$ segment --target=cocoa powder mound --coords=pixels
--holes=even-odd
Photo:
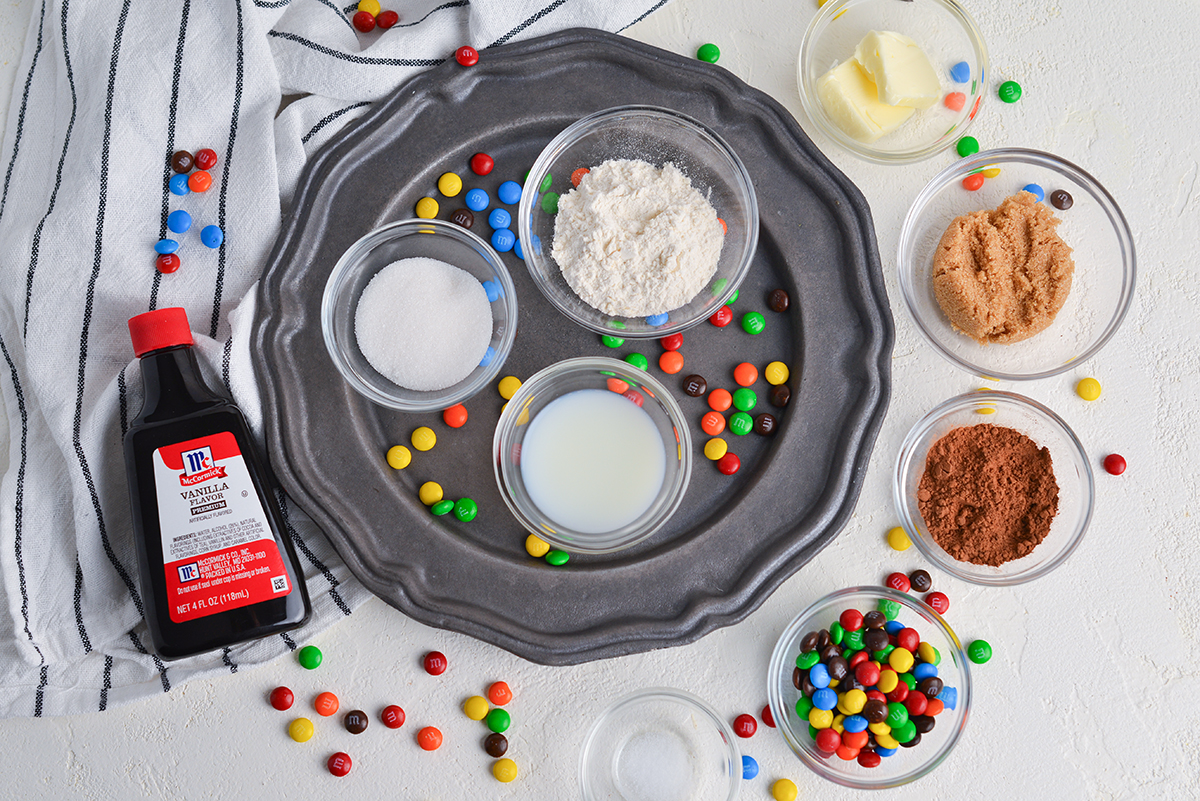
[[[1058,509],[1059,491],[1049,450],[1015,429],[989,424],[953,428],[930,448],[918,489],[918,506],[933,539],[956,560],[982,565],[998,566],[1028,554],[1046,538]]]

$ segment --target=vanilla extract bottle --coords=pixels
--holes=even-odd
[[[125,436],[124,449],[145,616],[156,653],[164,659],[176,659],[297,628],[305,623],[311,610],[307,589],[271,489],[272,482],[254,450],[249,428],[240,410],[229,400],[208,388],[200,372],[185,311],[181,308],[165,308],[134,316],[128,323],[135,354],[139,357],[145,391],[142,409]]]

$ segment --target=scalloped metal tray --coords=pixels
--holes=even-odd
[[[836,536],[852,512],[889,396],[893,331],[869,209],[860,192],[814,147],[785,108],[722,69],[604,32],[577,29],[487,51],[470,70],[449,62],[412,79],[341,134],[310,162],[261,281],[253,334],[270,459],[283,488],[321,526],[357,578],[384,600],[424,623],[467,633],[540,663],[570,664],[690,642],[714,629],[741,620]],[[493,479],[489,447],[502,400],[487,389],[466,404],[472,417],[463,429],[448,429],[437,415],[406,415],[375,406],[355,394],[333,369],[323,345],[318,315],[323,286],[337,258],[360,236],[389,221],[413,216],[414,201],[435,191],[437,176],[450,169],[491,192],[506,178],[520,179],[543,146],[565,126],[590,112],[635,102],[680,110],[714,128],[738,152],[753,177],[761,211],[760,247],[734,310],[764,312],[768,331],[758,336],[703,324],[684,333],[685,371],[667,384],[697,371],[713,386],[732,386],[731,368],[740,361],[789,363],[792,398],[774,438],[726,436],[744,466],[734,477],[721,476],[700,454],[705,437],[695,436],[697,464],[682,507],[665,529],[632,550],[605,557],[576,557],[563,569],[530,558],[523,550],[524,532],[506,510]],[[562,316],[541,296],[518,258],[508,253],[520,305],[517,339],[503,373],[524,377],[563,357],[603,353],[621,356],[637,347],[632,341],[615,353]],[[415,493],[425,480],[439,480],[449,497],[472,496],[482,511],[471,524],[432,517]],[[402,472],[388,468],[383,453],[421,424],[435,428],[440,441]],[[484,179],[471,174],[466,163],[477,150],[492,154],[497,169]],[[775,286],[790,291],[792,310],[782,315],[767,311],[765,297]],[[706,406],[678,391],[683,412],[698,422]],[[652,340],[639,346],[654,362],[660,350]]]

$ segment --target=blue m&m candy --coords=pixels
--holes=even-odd
[[[480,362],[480,366],[486,367],[495,359],[495,351],[493,347],[489,346],[486,350],[484,355]]]
[[[172,193],[181,196],[186,195],[191,191],[188,184],[188,175],[184,174],[175,174],[169,180],[169,188]]]
[[[645,321],[648,325],[657,327],[666,324],[669,318],[666,312],[648,316]]]
[[[181,209],[170,213],[167,219],[167,226],[170,231],[177,233],[184,233],[188,231],[192,224],[192,218],[190,214]]]
[[[942,701],[946,709],[955,710],[957,705],[958,695],[957,689],[953,687],[944,687],[937,697],[938,699]]]
[[[759,770],[759,766],[755,759],[747,754],[742,756],[743,776],[743,780],[751,780],[757,777]]]
[[[812,696],[812,702],[815,708],[823,710],[832,710],[836,707],[838,699],[836,691],[829,687],[825,687],[815,691]]]
[[[488,280],[482,281],[482,286],[486,292],[489,302],[496,302],[501,296],[499,286],[494,281]]]
[[[492,247],[498,252],[504,253],[513,249],[516,239],[515,235],[509,229],[503,228],[494,231],[491,238]]]
[[[476,188],[468,191],[464,197],[464,201],[467,207],[472,211],[481,211],[487,208],[490,203],[490,196],[482,189]]]
[[[201,230],[200,237],[203,244],[210,248],[217,248],[224,242],[224,234],[222,229],[216,225],[210,225],[205,227]]]
[[[824,663],[818,663],[809,670],[809,682],[816,688],[820,689],[828,687],[830,682],[830,676],[827,668]]]
[[[525,257],[521,241],[517,238],[514,243],[513,251],[517,257],[523,260],[525,259]]]
[[[507,210],[500,208],[496,208],[490,212],[488,219],[489,225],[494,229],[505,229],[510,227],[511,223],[511,215]]]
[[[1036,200],[1040,202],[1044,200],[1045,194],[1043,189],[1040,185],[1033,183],[1023,186],[1023,191],[1028,192],[1035,196]]]
[[[497,190],[500,201],[506,204],[515,204],[520,200],[522,192],[521,185],[514,181],[509,180],[502,183]]]
[[[949,73],[952,80],[956,83],[962,84],[969,82],[971,75],[971,70],[970,66],[967,62],[963,61],[955,64],[950,68]]]
[[[154,247],[155,252],[162,254],[171,254],[176,252],[179,247],[179,243],[173,239],[165,238],[158,241]]]

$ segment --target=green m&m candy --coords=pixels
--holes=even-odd
[[[436,516],[442,516],[451,512],[454,508],[456,502],[446,499],[445,499],[434,504],[430,509],[431,513]]]
[[[494,708],[486,715],[485,722],[488,728],[495,733],[502,733],[510,727],[511,723],[511,716],[506,710],[499,708]]]
[[[564,551],[555,549],[548,552],[544,557],[547,563],[556,566],[564,566],[569,560],[569,554]]]
[[[744,331],[752,335],[757,335],[762,333],[765,329],[765,320],[762,314],[755,312],[747,312],[742,319],[741,324]]]
[[[1022,88],[1017,82],[1009,80],[1002,83],[998,88],[998,94],[1000,99],[1006,103],[1014,103],[1018,101],[1022,94]]]
[[[967,655],[971,662],[978,664],[983,664],[989,661],[992,656],[992,649],[989,643],[984,640],[975,640],[967,647]]]
[[[979,152],[980,148],[978,140],[972,136],[963,136],[957,141],[956,148],[959,155],[964,158]]]
[[[697,58],[708,63],[715,63],[719,60],[720,52],[718,46],[712,43],[707,43],[700,46],[697,51]]]
[[[602,335],[601,340],[604,345],[610,348],[618,348],[622,346],[625,341],[623,338],[610,335]]]
[[[323,655],[319,648],[310,645],[304,647],[299,650],[297,657],[300,664],[305,669],[312,670],[320,666],[323,660]]]
[[[457,519],[463,522],[468,522],[472,520],[476,517],[478,510],[476,502],[469,498],[463,498],[454,503],[453,507],[453,511]]]
[[[733,434],[740,436],[748,434],[753,430],[753,418],[744,412],[739,411],[731,415],[728,425],[729,431]]]
[[[647,370],[649,365],[647,357],[642,354],[634,352],[636,353],[631,353],[624,357],[625,362],[641,370]]]

